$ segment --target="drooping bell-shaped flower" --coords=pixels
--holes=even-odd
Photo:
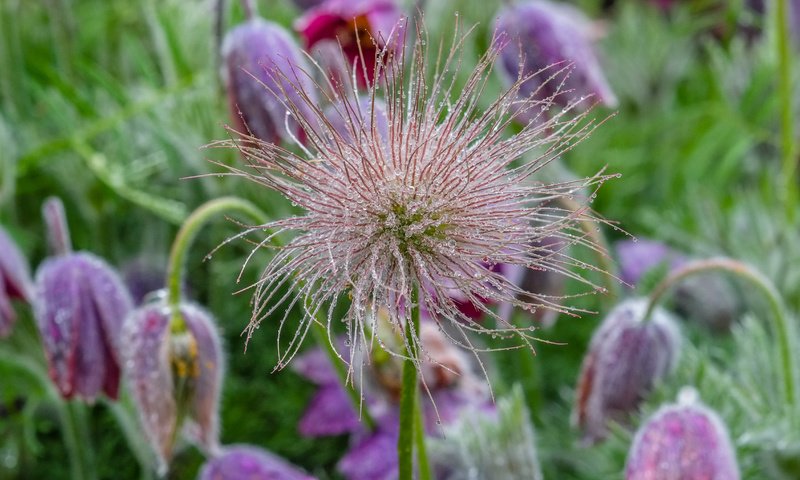
[[[303,36],[307,49],[312,52],[319,49],[325,52],[343,53],[348,65],[356,64],[357,81],[361,87],[374,80],[376,61],[376,55],[385,51],[386,55],[392,56],[402,50],[402,12],[394,0],[326,0],[308,11],[296,22],[295,28]]]
[[[235,445],[223,448],[220,454],[204,463],[197,480],[313,480],[314,478],[283,459],[267,451],[248,445]]]
[[[552,98],[559,105],[565,106],[582,97],[593,96],[592,100],[581,105],[588,105],[597,101],[611,107],[617,105],[617,100],[605,77],[592,42],[593,30],[591,22],[577,9],[568,5],[544,0],[528,0],[506,6],[498,14],[495,25],[495,31],[505,43],[499,60],[498,70],[509,84],[520,78],[526,79],[518,95],[542,100]],[[519,113],[519,120],[530,121],[539,109]],[[544,74],[533,75],[539,71]]]
[[[0,226],[0,339],[10,335],[14,323],[17,317],[12,304],[13,299],[29,302],[32,296],[33,285],[27,260],[12,239],[4,229]]]
[[[165,471],[173,452],[179,433],[183,430],[189,439],[208,452],[215,452],[218,447],[218,419],[219,399],[224,368],[219,336],[213,321],[207,313],[195,305],[187,304],[171,307],[160,301],[145,305],[136,311],[126,320],[123,333],[124,369],[145,431],[158,457],[160,470]],[[186,327],[175,328],[181,324]]]
[[[227,90],[230,109],[237,132],[249,132],[260,140],[277,144],[282,141],[293,142],[304,142],[304,135],[293,115],[305,113],[303,111],[291,112],[286,103],[298,106],[300,110],[309,108],[301,100],[296,85],[303,85],[310,96],[314,94],[313,83],[309,75],[308,63],[299,48],[286,30],[277,24],[255,17],[232,29],[226,36],[222,45],[223,64],[221,73]],[[309,119],[312,115],[303,115]]]
[[[696,392],[683,390],[680,395],[678,403],[661,407],[640,428],[635,437],[627,460],[625,480],[688,480],[692,479],[715,480],[738,480],[740,476],[735,454],[727,430],[719,416],[696,399]]]
[[[729,280],[716,272],[706,272],[687,277],[677,284],[674,290],[674,308],[683,317],[695,320],[716,333],[727,331],[739,315],[741,310],[740,296]],[[646,239],[638,239],[637,241],[627,240],[617,242],[615,246],[619,262],[621,279],[631,285],[637,285],[651,272],[661,267],[665,275],[687,264],[690,258],[660,242]]]
[[[609,420],[624,423],[631,412],[635,411],[654,385],[668,374],[674,367],[679,353],[680,341],[679,333],[672,317],[663,309],[655,308],[648,320],[644,318],[648,302],[643,297],[624,301],[611,311],[594,334],[583,362],[577,388],[574,421],[583,432],[586,440],[591,442],[604,438]]]
[[[59,199],[49,199],[42,208],[49,227],[51,244],[59,254],[45,260],[37,270],[35,284],[34,312],[48,363],[50,376],[65,399],[76,396],[92,402],[102,390],[111,399],[117,398],[120,375],[120,335],[124,319],[133,308],[130,295],[115,270],[96,255],[85,252],[70,253],[68,233],[62,205]]]

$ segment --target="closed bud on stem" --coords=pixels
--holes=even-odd
[[[33,285],[27,260],[12,239],[2,227],[0,227],[0,339],[10,335],[14,323],[17,317],[12,305],[13,299],[30,302],[33,290]]]
[[[672,317],[664,310],[657,308],[648,320],[643,319],[647,304],[647,299],[639,298],[624,301],[610,312],[596,331],[589,345],[589,350],[584,358],[577,388],[573,420],[583,432],[588,443],[605,438],[608,421],[626,422],[629,414],[635,411],[656,383],[666,376],[674,367],[678,358],[680,343],[679,333]]]
[[[225,36],[222,47],[223,64],[221,73],[226,87],[233,120],[237,131],[250,134],[260,140],[277,144],[283,141],[295,142],[304,140],[302,132],[286,105],[287,100],[293,103],[301,104],[300,94],[292,84],[301,84],[313,95],[313,83],[306,73],[310,71],[303,54],[288,33],[280,25],[255,17],[236,27]]]
[[[663,406],[651,416],[637,432],[627,460],[625,480],[678,480],[693,479],[716,480],[738,480],[740,475],[734,451],[726,428],[717,414],[700,403],[695,392],[683,389],[677,404]]]
[[[218,418],[219,398],[223,374],[223,360],[219,337],[213,322],[207,313],[192,304],[182,304],[173,308],[160,302],[142,306],[126,320],[123,333],[125,371],[145,431],[153,446],[159,462],[159,469],[164,473],[172,456],[181,429],[187,437],[207,452],[212,453],[218,449]],[[176,330],[171,323],[176,314],[182,319],[184,327]]]
[[[531,0],[512,4],[503,8],[498,14],[495,26],[495,32],[505,44],[498,60],[498,70],[510,85],[519,78],[526,79],[517,95],[521,97],[532,97],[537,100],[551,99],[557,104],[565,106],[589,96],[594,98],[588,103],[600,102],[610,107],[616,106],[617,100],[603,73],[592,42],[594,28],[590,20],[574,7],[544,0]],[[525,112],[518,117],[520,121],[529,122],[540,112],[537,108]]]
[[[237,445],[226,447],[220,455],[207,461],[201,470],[197,480],[238,480],[251,479],[280,480],[314,480],[311,476],[277,456],[266,451],[247,445]]]
[[[44,261],[37,270],[35,285],[34,312],[48,363],[50,376],[61,394],[66,398],[77,396],[92,403],[101,391],[113,400],[117,397],[120,377],[119,336],[124,319],[133,308],[130,295],[115,270],[99,257],[86,252],[71,253],[66,220],[60,199],[49,199],[43,210],[49,228],[50,243],[60,254]]]

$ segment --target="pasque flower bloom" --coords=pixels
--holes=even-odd
[[[8,234],[0,226],[0,338],[8,336],[11,332],[13,325],[16,320],[16,314],[12,305],[12,300],[16,299],[26,301],[30,301],[32,295],[33,287],[27,260]]]
[[[34,311],[49,367],[49,374],[64,398],[77,396],[92,402],[102,390],[110,398],[117,398],[120,375],[120,334],[122,323],[133,307],[131,297],[118,275],[106,262],[90,253],[69,251],[69,240],[61,200],[51,199],[44,204],[44,215],[50,225],[51,243],[57,247],[58,255],[48,258],[38,268],[35,281]]]
[[[312,476],[308,475],[276,455],[252,446],[244,445],[234,445],[225,448],[219,455],[207,461],[201,469],[198,480],[295,480],[314,480]]]
[[[191,304],[182,304],[173,308],[159,301],[143,306],[131,314],[125,322],[122,336],[125,374],[138,409],[143,427],[158,457],[160,470],[164,471],[172,455],[179,432],[183,430],[190,439],[209,452],[215,452],[218,447],[218,408],[224,367],[219,337],[213,321],[205,311]],[[180,315],[186,327],[184,332],[173,332],[171,322],[175,315]]]
[[[645,321],[644,317],[647,299],[639,298],[624,301],[611,311],[594,334],[583,362],[577,388],[574,420],[584,433],[586,440],[593,441],[601,439],[606,435],[608,421],[626,422],[628,414],[632,413],[657,382],[674,368],[679,351],[680,339],[675,322],[667,312],[658,308],[652,312],[651,318]]]
[[[740,476],[735,454],[727,430],[719,416],[696,399],[696,392],[683,390],[677,404],[663,406],[646,420],[636,435],[627,460],[625,480],[687,480],[692,479],[715,480],[738,480]]]
[[[537,242],[546,237],[561,238],[567,245],[586,241],[576,232],[578,218],[587,217],[587,208],[576,212],[559,210],[558,198],[607,178],[599,176],[563,184],[544,184],[530,179],[542,166],[589,133],[591,121],[567,108],[542,122],[526,124],[516,136],[504,136],[504,128],[516,113],[535,111],[544,116],[545,104],[515,98],[523,83],[515,82],[507,93],[481,113],[477,109],[482,86],[500,50],[494,43],[455,97],[453,80],[460,66],[456,49],[440,63],[437,77],[425,66],[426,42],[418,41],[407,56],[392,62],[377,61],[375,78],[379,79],[366,95],[375,97],[386,91],[387,136],[374,127],[374,109],[348,123],[345,136],[316,108],[310,118],[302,114],[313,106],[301,83],[293,86],[302,93],[286,100],[308,138],[307,146],[298,145],[303,155],[246,136],[214,145],[239,148],[249,160],[247,169],[230,168],[235,173],[280,192],[306,213],[252,228],[246,232],[293,232],[297,234],[270,260],[255,287],[254,311],[247,333],[251,335],[263,319],[284,311],[283,323],[295,304],[303,305],[306,314],[289,343],[282,346],[278,366],[283,366],[295,354],[312,320],[320,313],[332,324],[337,302],[346,297],[349,304],[342,320],[348,326],[351,361],[359,350],[369,349],[379,310],[386,309],[392,328],[401,333],[415,299],[435,322],[449,322],[458,329],[507,334],[530,347],[533,327],[515,327],[495,315],[498,327],[480,325],[463,313],[451,297],[454,290],[475,304],[485,301],[509,303],[528,310],[551,305],[551,298],[523,291],[491,267],[498,263],[561,272],[576,262],[561,250],[542,257]],[[354,89],[340,89],[335,100],[358,102]],[[396,351],[404,351],[409,342],[419,343],[418,335],[410,335]],[[523,157],[519,165],[512,164],[532,149],[539,153]],[[267,237],[254,248],[270,242]],[[386,76],[376,73],[388,68]]]

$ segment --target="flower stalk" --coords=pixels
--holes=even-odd
[[[797,193],[796,167],[795,163],[794,136],[791,72],[790,34],[788,26],[788,6],[789,0],[778,0],[774,8],[776,25],[778,66],[778,87],[781,109],[780,115],[781,121],[781,147],[782,167],[781,174],[784,181],[784,199],[787,217],[789,221],[793,221],[796,213]]]
[[[675,270],[653,289],[649,299],[649,303],[645,312],[643,321],[647,321],[663,296],[674,286],[685,278],[702,272],[715,271],[725,271],[731,273],[755,286],[763,295],[766,300],[773,315],[774,331],[778,341],[779,355],[784,393],[787,404],[793,406],[796,400],[796,385],[795,364],[793,356],[793,334],[789,320],[780,296],[773,285],[764,275],[742,262],[727,258],[715,258],[691,262],[682,267]]]

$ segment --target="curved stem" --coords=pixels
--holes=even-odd
[[[698,273],[717,270],[730,272],[749,282],[759,290],[767,300],[773,315],[775,334],[779,344],[780,364],[782,368],[783,383],[786,402],[793,407],[796,397],[796,378],[794,370],[795,364],[793,357],[793,331],[779,294],[769,280],[759,272],[744,263],[729,258],[717,258],[691,262],[673,272],[652,291],[643,321],[647,321],[663,295],[669,291],[673,286],[685,278]]]
[[[182,225],[173,242],[168,262],[166,278],[167,290],[167,303],[171,306],[176,306],[180,303],[183,271],[183,267],[190,247],[200,230],[211,218],[223,212],[237,211],[249,216],[259,223],[267,223],[267,217],[263,212],[250,202],[236,197],[224,197],[207,202],[197,208],[186,220]],[[174,332],[186,332],[186,324],[175,308],[176,313],[173,317],[172,328]]]
[[[790,222],[794,220],[797,198],[797,186],[795,158],[794,153],[794,136],[791,73],[790,36],[787,19],[788,13],[788,0],[777,0],[774,8],[776,25],[778,66],[778,87],[781,109],[781,147],[782,167],[781,174],[785,183],[783,193],[787,217]]]

